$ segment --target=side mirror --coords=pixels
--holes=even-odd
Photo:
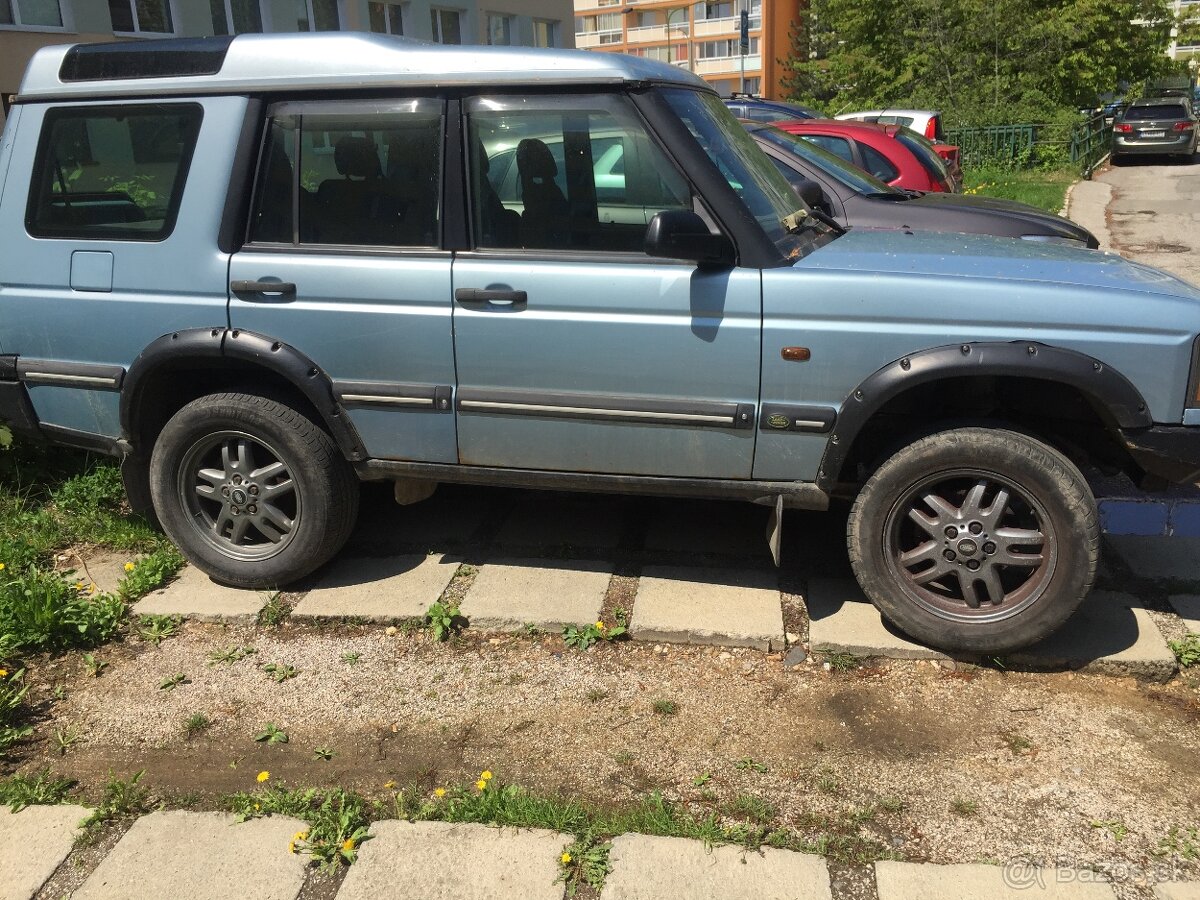
[[[823,189],[816,181],[803,177],[793,184],[799,196],[809,207],[825,210],[828,206]]]
[[[723,235],[711,233],[708,226],[698,214],[689,210],[669,210],[656,213],[647,227],[644,248],[647,255],[654,257],[690,261],[709,266],[732,266],[735,261],[735,251],[731,241]]]

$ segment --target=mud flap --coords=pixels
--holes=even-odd
[[[781,542],[784,496],[781,494],[776,497],[769,516],[766,531],[766,535],[772,557],[776,566],[780,567],[781,553]]]

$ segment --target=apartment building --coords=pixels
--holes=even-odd
[[[724,95],[743,90],[773,99],[781,97],[784,62],[789,54],[791,30],[800,17],[801,0],[705,0],[701,2],[681,2],[677,0],[574,0],[576,47],[608,52],[618,52],[655,59],[685,68],[704,78]],[[740,15],[743,10],[749,13],[749,48],[745,56],[739,51]]]
[[[571,0],[395,0],[0,0],[0,90],[6,113],[10,95],[16,92],[27,61],[40,46],[65,43],[237,34],[251,32],[287,32],[353,30],[405,35],[450,44],[495,44],[568,48],[574,46]]]

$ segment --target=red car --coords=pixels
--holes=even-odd
[[[962,192],[962,174],[957,162],[959,148],[946,145],[935,149],[935,145],[909,129],[897,124],[881,124],[819,119],[808,119],[773,123],[776,127],[809,140],[891,185],[901,189],[928,192]]]

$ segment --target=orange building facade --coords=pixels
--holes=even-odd
[[[693,71],[725,96],[741,90],[773,99],[783,98],[781,81],[786,72],[785,62],[790,52],[790,33],[800,16],[801,0],[715,0],[711,2],[682,2],[678,0],[574,0],[577,48],[630,54],[659,60]],[[750,48],[743,58],[739,48],[740,14],[745,9],[749,14]]]

